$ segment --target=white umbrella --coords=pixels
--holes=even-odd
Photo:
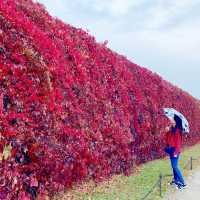
[[[187,120],[184,116],[184,115],[179,112],[173,108],[163,108],[165,115],[170,119],[174,119],[175,116],[177,116],[181,119],[182,123],[183,133],[189,133],[189,124]]]

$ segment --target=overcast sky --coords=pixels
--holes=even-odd
[[[108,47],[117,52],[125,56],[136,64],[147,68],[161,75],[164,79],[168,80],[179,87],[187,91],[194,96],[200,99],[200,11],[200,0],[112,0],[39,0],[38,2],[43,3],[51,15],[55,16],[72,25],[89,31],[91,35],[95,36],[98,42],[102,42],[108,40]]]

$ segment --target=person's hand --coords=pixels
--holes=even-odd
[[[169,132],[170,131],[170,127],[168,125],[165,129],[165,132]]]
[[[174,153],[173,157],[176,158],[178,157],[178,154]]]

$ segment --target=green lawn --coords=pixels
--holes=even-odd
[[[69,200],[125,200],[140,200],[152,187],[158,179],[160,173],[165,174],[171,174],[170,164],[168,158],[164,158],[166,159],[157,160],[147,163],[138,167],[137,171],[132,175],[128,177],[127,176],[119,175],[114,177],[110,180],[102,183],[96,186],[93,182],[85,183],[81,186],[75,187],[73,190],[69,191],[62,195],[58,195],[55,199],[64,200],[64,199]],[[189,160],[192,155],[194,159],[195,158],[200,158],[200,144],[195,145],[195,146],[188,148],[181,154],[181,158],[180,163],[182,169]],[[146,200],[160,200],[158,186],[153,193]],[[166,191],[166,186],[167,182],[172,178],[169,177],[164,179],[163,188],[163,195]],[[189,170],[189,162],[187,169],[183,170],[184,177],[188,174]],[[199,160],[193,162],[194,164],[194,168],[198,166]]]

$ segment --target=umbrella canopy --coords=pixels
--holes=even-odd
[[[184,116],[184,115],[179,112],[173,108],[163,108],[165,115],[170,119],[175,119],[177,117],[181,120],[182,126],[182,132],[185,133],[189,133],[189,124],[187,120]]]

